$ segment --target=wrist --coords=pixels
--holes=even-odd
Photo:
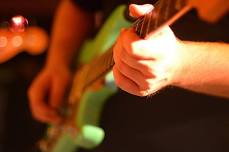
[[[192,69],[191,71],[192,65],[192,51],[187,49],[190,47],[190,42],[186,41],[183,41],[178,39],[177,42],[177,48],[178,54],[176,66],[177,64],[177,66],[172,79],[172,85],[175,86],[184,88],[187,82],[185,82],[190,80],[188,80],[188,76],[190,76]]]
[[[205,83],[205,79],[208,78],[211,73],[213,68],[212,59],[215,56],[213,51],[209,51],[209,47],[207,42],[203,42],[202,42],[180,41],[179,47],[180,55],[181,53],[180,59],[180,63],[179,61],[180,66],[177,71],[173,85],[176,86],[183,88],[191,88],[198,85],[203,84]]]
[[[64,66],[69,67],[71,62],[71,61],[70,57],[66,56],[68,55],[64,53],[66,52],[62,51],[65,49],[51,48],[50,47],[49,54],[47,56],[46,62],[46,66],[53,66],[51,67],[55,66],[53,67],[60,66]]]

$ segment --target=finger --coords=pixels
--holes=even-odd
[[[164,39],[171,38],[171,36],[175,37],[173,32],[169,26],[167,25],[163,26],[161,29],[154,31],[153,31],[147,35],[144,39]],[[167,36],[170,35],[170,37]],[[165,43],[165,40],[164,41]]]
[[[155,79],[151,82],[151,86],[150,89],[142,90],[140,90],[139,94],[142,96],[150,96],[155,94],[160,90],[166,86],[167,86],[167,79],[163,78],[164,79]]]
[[[42,122],[47,123],[58,124],[61,120],[61,119],[57,113],[52,109],[42,105],[43,104],[36,104],[41,101],[42,100],[40,100],[34,96],[35,97],[30,97],[31,105],[32,114],[34,118]]]
[[[116,64],[115,65],[119,71],[123,75],[137,84],[139,88],[140,89],[142,90],[149,89],[149,83],[150,85],[149,79],[144,76],[141,72],[133,68],[132,68],[126,64],[122,62]]]
[[[139,89],[137,85],[131,80],[126,77],[120,73],[116,66],[114,66],[113,69],[113,73],[115,82],[118,87],[123,90],[131,94],[139,96],[143,96],[140,94],[139,93]]]
[[[144,94],[144,96],[152,95],[156,93],[167,85],[167,79],[165,78],[160,78],[162,79],[157,79],[153,81],[155,82],[152,82],[151,87],[149,90],[142,91],[142,94]]]
[[[144,76],[148,77],[152,77],[154,76],[153,71],[153,66],[155,61],[153,60],[143,60],[136,58],[137,57],[131,54],[133,52],[129,51],[129,53],[124,49],[122,45],[127,45],[122,43],[125,41],[127,41],[128,44],[128,38],[125,38],[125,34],[127,30],[128,31],[127,29],[123,30],[114,47],[113,51],[113,55],[115,63],[118,63],[123,62],[128,65],[132,68],[133,68],[141,72]],[[126,48],[129,49],[133,49],[127,46]],[[139,39],[137,36],[136,39]],[[123,33],[124,35],[122,35]],[[121,40],[122,39],[124,40]]]
[[[147,13],[149,12],[154,8],[153,5],[149,4],[139,5],[134,4],[130,4],[129,6],[129,10],[130,14],[129,15],[133,17],[137,17],[135,18],[142,16]]]
[[[121,52],[123,52],[124,51],[122,45],[121,36],[119,36],[113,48],[113,58],[115,63],[121,62],[118,60],[122,59],[120,57]],[[123,33],[123,32],[124,31],[120,32]]]
[[[139,38],[135,32],[134,29],[130,28],[131,29],[126,29],[122,31],[117,42],[118,43],[120,43],[120,47],[118,48],[122,48],[124,50],[130,55],[137,59],[141,59],[141,56],[139,54],[135,54],[135,50],[136,51],[134,47],[133,46],[134,43],[143,41],[143,39]]]
[[[123,74],[129,78],[130,78],[127,73],[130,73],[130,72],[131,71],[133,71],[132,73],[136,72],[137,73],[140,75],[144,75],[145,71],[142,70],[147,69],[142,65],[140,64],[139,60],[137,60],[133,58],[126,53],[126,51],[124,51],[119,40],[118,41],[115,46],[113,50],[113,55],[114,61],[117,67],[122,74],[123,69],[124,71],[124,73]],[[129,69],[131,70],[128,70],[129,72],[125,72],[128,68]],[[128,66],[126,70],[125,66]],[[135,81],[134,79],[131,80]]]
[[[155,60],[153,59],[160,57],[157,55],[161,55],[161,53],[156,50],[160,49],[159,44],[156,43],[158,42],[154,40],[154,41],[140,39],[136,34],[133,29],[128,29],[124,31],[120,34],[120,39],[122,46],[127,53],[134,58],[138,59],[139,60]],[[154,45],[158,47],[154,48]],[[160,43],[161,45],[161,42]]]
[[[33,117],[41,122],[45,123],[56,124],[60,124],[61,121],[62,123],[62,119],[59,115],[58,116],[54,110],[50,111],[52,110],[50,110],[47,112],[42,111],[44,110],[40,111],[38,109],[37,113],[35,113],[34,112]]]
[[[60,110],[60,108],[63,102],[64,102],[63,99],[64,101],[65,90],[67,86],[68,82],[68,80],[64,80],[60,78],[57,76],[58,77],[54,78],[54,82],[52,83],[52,87],[50,97],[50,103],[49,103],[51,107],[57,110]]]
[[[119,57],[122,62],[123,62],[132,68],[133,68],[139,71],[146,77],[154,77],[153,71],[154,73],[153,66],[155,62],[154,60],[138,60],[134,58],[133,57],[128,55],[126,51],[121,51],[121,53]]]
[[[147,60],[138,60],[129,55],[122,47],[120,42],[119,39],[114,47],[113,52],[113,57],[116,64],[121,63],[119,62],[123,62],[132,68],[133,68],[139,71],[144,75],[147,77],[148,75],[149,77],[153,76],[152,74],[152,69],[151,71],[150,67],[151,69],[150,62],[154,62],[153,61]]]
[[[137,37],[133,30],[134,29],[129,29],[123,32],[120,36],[124,50],[131,56],[139,60],[157,60],[161,59],[166,55],[167,57],[169,52],[173,57],[173,51],[169,51],[176,49],[175,47],[176,39],[171,29],[166,27],[160,32],[161,34],[155,36],[153,35],[146,40],[142,39],[135,40],[138,39],[135,37]]]
[[[29,90],[28,95],[29,93],[29,98],[31,110],[34,117],[36,119],[43,122],[54,122],[54,123],[58,122],[60,118],[59,117],[55,111],[50,107],[46,104],[47,102],[45,99],[45,97],[48,91],[48,87],[47,84],[48,84],[45,80],[38,78],[32,85]]]

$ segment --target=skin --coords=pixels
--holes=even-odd
[[[78,49],[92,29],[93,23],[93,15],[88,13],[75,6],[71,1],[65,0],[60,2],[60,4],[57,10],[53,27],[52,36],[49,50],[48,51],[48,56],[44,67],[32,83],[28,91],[28,95],[30,103],[30,107],[34,118],[42,122],[47,122],[51,123],[56,124],[60,123],[62,119],[60,114],[58,112],[62,104],[65,92],[65,91],[71,80],[72,75],[70,71],[69,66],[76,50]]]
[[[124,29],[121,33],[114,48],[114,56],[115,64],[113,71],[116,84],[122,89],[132,94],[139,96],[146,96],[152,94],[166,86],[170,85],[185,88],[193,91],[225,97],[229,97],[229,64],[228,60],[229,56],[229,45],[225,43],[189,42],[178,40],[168,26],[160,31],[147,37],[146,39],[140,39],[135,33],[133,29]],[[135,5],[130,5],[130,10],[133,16],[138,17],[144,14],[147,10],[152,9],[152,5],[144,5],[142,9]]]
[[[115,65],[113,69],[114,78],[118,87],[132,94],[139,96],[146,96],[152,94],[166,86],[170,85],[184,88],[198,92],[225,97],[229,97],[229,64],[228,60],[229,56],[229,45],[224,43],[211,43],[189,42],[178,40],[167,25],[158,32],[151,35],[144,39],[140,39],[131,28],[122,30],[114,47],[114,55]],[[62,118],[58,112],[61,107],[66,88],[71,80],[71,73],[69,69],[73,54],[77,50],[93,28],[93,14],[89,14],[67,0],[61,2],[56,14],[48,57],[45,66],[32,83],[28,91],[28,95],[32,114],[34,118],[42,122],[57,124],[61,122]],[[152,5],[130,5],[129,9],[133,17],[138,17],[142,15],[147,11],[152,8]]]

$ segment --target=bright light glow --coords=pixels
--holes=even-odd
[[[6,47],[6,46],[8,42],[7,38],[4,36],[0,36],[0,47]]]
[[[15,16],[11,18],[10,25],[10,30],[13,32],[23,32],[28,24],[28,20],[27,19],[20,15],[16,16]]]
[[[12,18],[13,23],[17,25],[22,24],[23,24],[23,17],[21,16],[16,16]]]

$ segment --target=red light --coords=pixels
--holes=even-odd
[[[28,24],[28,20],[22,16],[20,15],[16,16],[15,16],[11,18],[10,23],[10,27],[9,27],[12,32],[23,32]]]

